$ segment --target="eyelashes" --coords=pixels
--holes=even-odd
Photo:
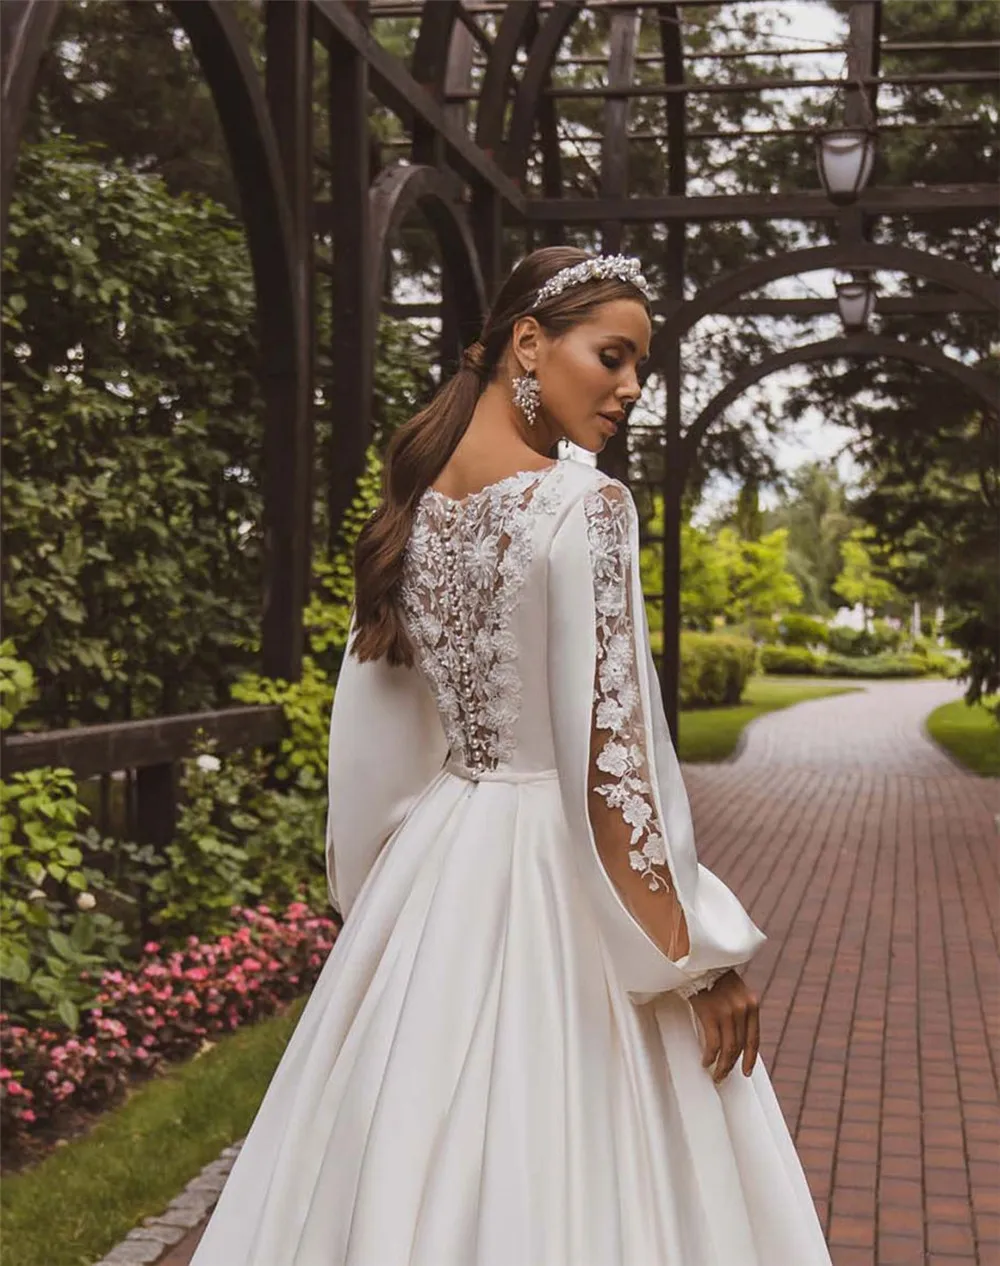
[[[598,355],[604,367],[610,370],[616,370],[620,369],[622,365],[622,361],[616,357],[614,353],[602,352]]]

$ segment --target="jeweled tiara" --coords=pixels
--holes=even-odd
[[[533,306],[537,307],[571,287],[593,280],[613,278],[630,283],[642,292],[646,298],[651,300],[652,295],[641,269],[640,260],[622,255],[597,256],[560,270],[540,288]]]

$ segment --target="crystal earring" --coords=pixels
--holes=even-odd
[[[522,412],[529,427],[534,427],[540,403],[540,386],[534,375],[534,371],[530,370],[524,374],[515,377],[512,384],[514,402]]]

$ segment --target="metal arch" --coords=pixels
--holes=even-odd
[[[458,182],[436,168],[424,165],[397,164],[383,169],[370,190],[371,230],[370,295],[372,330],[376,329],[387,274],[388,256],[392,236],[413,208],[418,205],[433,229],[440,245],[444,270],[453,280],[460,336],[465,341],[473,341],[478,335],[486,315],[486,302],[483,281],[471,231],[457,200],[461,189]]]
[[[796,365],[840,358],[891,358],[922,366],[950,377],[978,399],[991,412],[997,412],[997,381],[983,371],[971,368],[935,348],[868,334],[860,334],[829,339],[799,346],[771,356],[743,370],[704,407],[682,438],[683,468],[688,469],[697,447],[712,424],[750,387],[778,371]]]
[[[544,89],[561,44],[581,9],[580,0],[557,0],[531,46],[527,64],[516,94],[503,159],[504,171],[519,185],[523,184],[530,149]]]
[[[505,108],[513,83],[513,73],[519,48],[527,42],[537,16],[538,0],[510,0],[504,11],[493,49],[488,60],[479,99],[476,128],[476,143],[492,158],[502,147]]]
[[[705,316],[718,310],[720,306],[775,280],[825,268],[865,268],[891,270],[918,276],[979,299],[990,308],[1000,311],[1000,286],[990,278],[959,262],[909,248],[864,242],[856,242],[809,248],[757,262],[714,283],[689,300],[681,302],[652,338],[649,371],[660,366],[673,340],[679,340]]]

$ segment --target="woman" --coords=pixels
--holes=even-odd
[[[639,578],[636,510],[626,488],[587,465],[547,458],[561,437],[597,454],[629,416],[651,332],[647,286],[636,261],[553,246],[528,256],[511,275],[457,375],[395,436],[387,457],[384,501],[357,541],[355,619],[332,714],[327,859],[331,898],[347,920],[299,1022],[193,1262],[198,1266],[828,1266],[830,1261],[795,1151],[758,1054],[757,1004],[738,974],[764,939],[730,891],[696,861],[689,806],[655,686]]]

